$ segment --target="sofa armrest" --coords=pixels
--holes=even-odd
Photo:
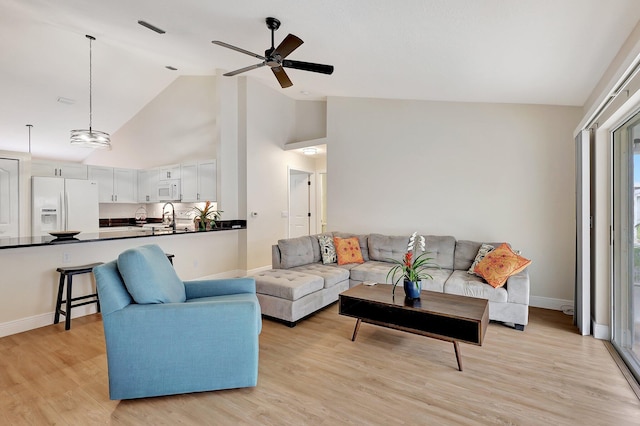
[[[508,293],[508,302],[521,304],[525,305],[529,305],[530,285],[529,275],[527,269],[525,269],[519,273],[509,277],[505,285]]]
[[[255,278],[246,278],[215,279],[205,280],[193,280],[184,282],[187,300],[197,298],[245,293],[256,294]]]
[[[281,262],[281,254],[278,245],[272,245],[272,269],[282,269]]]

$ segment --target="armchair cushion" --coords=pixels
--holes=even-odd
[[[126,287],[134,300],[138,304],[175,303],[184,302],[186,298],[184,283],[180,279],[163,251],[158,245],[152,244],[126,250],[118,256],[117,265]]]

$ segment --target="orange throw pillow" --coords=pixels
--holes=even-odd
[[[477,265],[474,272],[486,280],[489,284],[495,288],[503,286],[509,277],[522,271],[531,263],[531,260],[525,258],[517,254],[510,248],[508,244],[504,243],[497,248],[487,254]]]
[[[342,265],[352,263],[364,263],[362,254],[357,237],[345,238],[334,237],[334,244],[337,256],[338,265]]]

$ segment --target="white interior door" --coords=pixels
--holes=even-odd
[[[19,202],[18,167],[18,160],[12,159],[0,159],[0,238],[15,238],[19,237]]]
[[[305,235],[310,235],[310,211],[310,173],[294,170],[290,170],[289,175],[290,186],[289,191],[290,195],[289,212],[289,237],[292,238]]]

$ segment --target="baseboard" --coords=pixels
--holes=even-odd
[[[272,269],[271,265],[261,267],[252,269],[247,271],[247,275],[253,275],[257,273]]]
[[[597,339],[610,341],[611,339],[610,327],[607,325],[600,324],[596,323],[592,318],[592,331],[593,337]]]
[[[231,271],[226,271],[226,272],[209,275],[193,279],[194,280],[218,279],[223,279],[243,277],[247,275],[245,270],[233,270]],[[188,281],[193,281],[191,280],[185,280]]]
[[[573,300],[568,300],[551,298],[535,296],[530,296],[529,305],[533,307],[543,308],[548,309],[555,310],[564,311],[569,308],[572,310],[574,304]]]
[[[0,324],[0,337],[3,337],[20,333],[42,327],[52,325],[54,320],[54,312],[52,312],[19,319]],[[80,306],[72,309],[71,319],[92,314],[97,313],[97,308],[94,303],[93,305]],[[61,314],[59,326],[64,328],[65,317]]]

